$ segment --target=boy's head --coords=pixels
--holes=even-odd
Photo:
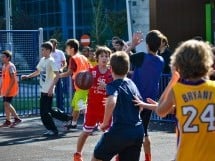
[[[70,54],[72,50],[74,55],[75,54],[78,52],[79,48],[79,44],[78,40],[74,39],[68,39],[66,43],[66,50],[69,55],[72,55]]]
[[[161,43],[161,46],[164,46],[169,47],[169,45],[167,37],[164,35],[163,35]]]
[[[129,57],[127,53],[123,51],[118,51],[114,53],[111,56],[110,61],[110,65],[113,73],[120,76],[124,76],[127,75],[127,74],[129,70],[130,64]]]
[[[52,43],[53,47],[53,52],[57,46],[58,42],[57,39],[50,39],[49,41]]]
[[[53,47],[52,43],[49,41],[42,43],[41,48],[43,48],[47,50],[50,50],[50,53],[52,51]]]
[[[82,53],[82,54],[88,58],[89,57],[90,47],[89,46],[85,46],[84,48],[83,46]]]
[[[6,50],[2,52],[2,55],[7,58],[8,58],[9,61],[11,61],[12,57],[12,53],[8,50]]]
[[[155,53],[156,52],[157,52],[161,44],[162,36],[163,36],[161,32],[157,30],[151,30],[146,36],[146,43],[148,46],[149,51],[151,51]]]
[[[98,46],[95,52],[97,62],[99,58],[99,54],[100,55],[104,53],[108,55],[109,58],[111,54],[112,53],[110,49],[108,47],[104,46]]]
[[[213,54],[210,46],[206,43],[202,41],[193,40],[190,40],[183,42],[175,51],[171,57],[171,61],[170,66],[175,68],[179,73],[181,78],[186,79],[197,79],[206,76],[211,68],[211,67],[213,63]]]

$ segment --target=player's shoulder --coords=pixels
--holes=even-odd
[[[205,85],[206,83],[207,85],[213,87],[211,88],[215,88],[215,81],[213,80],[209,80],[205,81]]]
[[[15,64],[10,61],[9,64],[10,67],[15,67]]]
[[[50,62],[55,62],[55,60],[51,55],[50,57],[46,59]]]
[[[58,53],[60,53],[64,54],[65,53],[61,50],[60,49],[56,49],[57,54]]]

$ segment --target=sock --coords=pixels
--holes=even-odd
[[[151,154],[150,153],[146,154],[145,152],[145,161],[151,161]]]
[[[72,121],[72,125],[77,125],[77,121]]]

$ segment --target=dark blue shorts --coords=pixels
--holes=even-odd
[[[139,126],[126,128],[128,127],[111,127],[111,129],[107,132],[103,134],[100,140],[97,144],[94,150],[94,157],[101,160],[106,161],[110,161],[116,154],[120,154],[119,155],[120,160],[127,161],[139,161],[140,155],[143,139],[143,127],[144,126],[140,125]]]
[[[4,96],[3,98],[3,102],[6,102],[11,103],[13,98],[14,97],[6,97]]]
[[[144,109],[143,110],[140,115],[141,117],[144,128],[144,136],[148,136],[148,126],[150,121],[152,110]]]

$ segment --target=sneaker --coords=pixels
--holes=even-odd
[[[5,120],[5,121],[0,127],[10,127],[12,123],[10,122],[12,121]]]
[[[82,155],[79,153],[75,153],[73,156],[73,161],[83,161]]]
[[[14,121],[10,127],[12,128],[16,126],[17,125],[23,121],[19,118],[14,118]]]
[[[76,129],[77,128],[77,124],[75,125],[71,125],[72,130],[73,129]]]
[[[72,129],[76,129],[77,127],[77,125],[73,125],[71,124],[66,126],[64,126],[68,129],[66,130]]]
[[[65,122],[63,126],[65,130],[69,130],[71,127],[72,121],[70,120],[66,122]]]
[[[48,131],[44,133],[43,136],[57,136],[58,134],[58,132],[55,132],[51,130],[46,130]]]

